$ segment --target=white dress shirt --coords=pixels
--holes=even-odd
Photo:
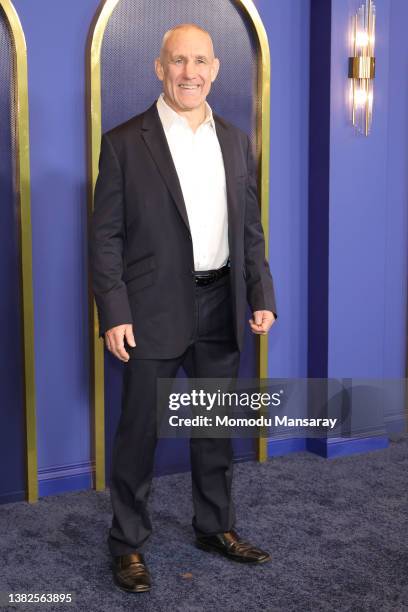
[[[222,154],[216,133],[211,107],[206,103],[206,118],[194,133],[187,120],[172,109],[164,100],[162,93],[157,102],[158,113],[164,129],[181,187],[186,208],[192,237],[195,271],[218,269],[226,263],[229,255],[226,181]]]

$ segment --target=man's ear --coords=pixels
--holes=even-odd
[[[163,81],[164,77],[164,72],[162,64],[160,58],[156,58],[155,63],[155,71],[157,76],[160,81]]]
[[[211,81],[214,82],[217,77],[219,70],[220,66],[220,62],[218,58],[214,58],[211,70]]]

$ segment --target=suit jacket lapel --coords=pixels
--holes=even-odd
[[[226,179],[227,193],[228,221],[228,235],[230,251],[232,250],[235,233],[235,222],[237,218],[237,206],[238,208],[236,189],[236,176],[239,174],[236,169],[234,150],[234,144],[232,138],[231,131],[227,124],[214,113],[216,131],[223,158]]]
[[[146,111],[142,125],[142,136],[157,166],[159,171],[167,186],[181,216],[189,232],[190,231],[187,212],[180,184],[177,173],[168,144],[166,136],[157,111],[156,102]]]

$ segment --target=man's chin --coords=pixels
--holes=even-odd
[[[186,100],[180,101],[179,106],[180,110],[185,111],[183,112],[197,110],[201,108],[205,101],[206,100],[201,98],[200,100]]]

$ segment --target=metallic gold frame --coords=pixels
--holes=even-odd
[[[269,240],[269,203],[270,119],[270,55],[267,35],[258,12],[252,0],[233,0],[247,15],[257,37],[258,47],[258,89],[258,97],[260,104],[257,110],[257,152],[259,160],[259,173],[261,216],[265,233],[266,249],[266,256],[268,256]],[[120,0],[102,0],[91,27],[88,39],[87,54],[87,94],[88,128],[89,214],[91,214],[94,188],[97,177],[101,135],[101,79],[100,60],[103,37],[109,19]],[[91,384],[91,400],[94,417],[93,439],[95,456],[95,489],[100,490],[105,488],[104,372],[104,348],[98,332],[96,307],[90,291],[90,324]],[[268,375],[268,340],[267,336],[259,338],[258,353],[258,376],[265,379]],[[264,462],[267,458],[267,439],[260,437],[258,448],[258,459]]]
[[[260,193],[261,218],[265,236],[265,255],[268,260],[269,248],[269,179],[270,157],[270,97],[271,67],[270,54],[267,34],[259,14],[252,0],[238,0],[238,4],[244,8],[249,17],[258,39],[258,97],[261,106],[257,109],[257,146]],[[259,379],[268,378],[268,336],[260,336],[258,347],[258,375]],[[258,460],[263,463],[268,457],[268,451],[267,438],[260,436],[258,442]]]
[[[30,503],[38,500],[37,438],[36,431],[35,386],[34,333],[32,266],[32,237],[30,195],[29,123],[28,100],[27,56],[25,37],[19,18],[15,9],[10,0],[0,0],[0,5],[4,12],[8,21],[13,45],[16,75],[14,92],[16,109],[15,117],[17,154],[16,159],[16,165],[15,188],[19,204],[20,220],[20,238],[21,260],[20,268],[21,282],[22,310],[23,349],[24,357],[24,396],[26,427],[26,458],[27,480],[27,498]]]

